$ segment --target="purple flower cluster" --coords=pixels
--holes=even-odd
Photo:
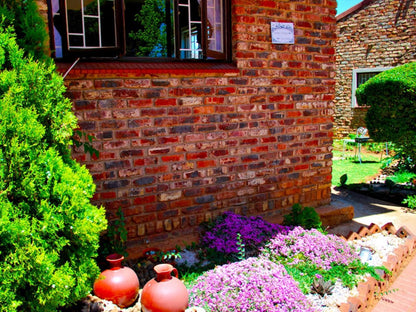
[[[227,311],[242,312],[247,312],[251,311],[260,312],[286,312],[291,311],[314,312],[307,300],[298,287],[296,283],[281,264],[274,263],[264,258],[251,258],[238,262],[216,267],[215,269],[206,272],[198,278],[195,284],[190,291],[190,305],[202,307],[208,311],[229,312]]]
[[[326,235],[314,229],[306,230],[301,227],[296,227],[287,233],[275,235],[269,242],[263,252],[272,259],[284,257],[287,264],[296,264],[302,261],[309,261],[318,267],[328,270],[331,268],[331,264],[343,264],[347,265],[359,258],[357,252],[344,241],[340,238],[334,235]]]
[[[226,212],[215,222],[214,226],[207,230],[202,238],[201,242],[205,246],[227,254],[238,253],[237,236],[239,232],[242,242],[247,247],[259,247],[274,235],[280,233],[286,233],[289,231],[290,227],[283,226],[266,222],[260,217],[247,217],[235,214],[231,212]]]

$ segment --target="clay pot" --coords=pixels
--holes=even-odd
[[[159,264],[154,267],[157,277],[146,283],[142,290],[141,299],[142,310],[145,312],[184,312],[188,306],[188,292],[184,284],[178,278],[178,270],[169,264]],[[175,276],[171,276],[173,271]]]
[[[117,254],[113,254],[106,257],[106,259],[110,265],[110,269],[103,271],[96,280],[93,287],[94,294],[99,298],[111,301],[121,308],[128,307],[134,303],[139,293],[139,281],[135,272],[130,267],[123,267],[121,263],[124,258],[122,255]]]

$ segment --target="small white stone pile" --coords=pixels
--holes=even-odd
[[[361,247],[367,247],[373,251],[372,256],[367,262],[370,266],[382,266],[387,260],[388,255],[393,254],[394,250],[405,243],[406,238],[401,238],[395,235],[389,234],[386,230],[381,232],[377,233],[364,237],[359,240],[349,241],[349,243],[359,251]]]
[[[365,262],[372,266],[382,266],[384,262],[386,262],[389,255],[393,253],[396,248],[405,243],[406,238],[401,238],[395,235],[390,234],[386,231],[382,231],[362,238],[358,240],[349,241],[348,243],[357,249],[359,253],[362,246],[368,248],[373,251],[370,259]],[[339,306],[343,303],[347,302],[348,298],[358,296],[359,294],[357,288],[349,289],[345,287],[339,282],[337,281],[331,295],[326,295],[323,297],[317,294],[311,294],[307,295],[308,300],[312,303],[315,310],[321,312],[339,312]]]
[[[311,294],[305,295],[312,304],[313,308],[318,312],[339,312],[339,307],[342,303],[347,302],[348,298],[357,296],[359,294],[357,288],[355,287],[351,290],[347,287],[343,286],[341,282],[337,281],[331,295],[324,295],[323,297],[318,294]]]

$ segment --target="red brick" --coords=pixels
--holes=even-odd
[[[172,98],[168,99],[170,98],[166,99],[156,99],[155,102],[155,106],[176,106],[177,104],[177,99]]]
[[[156,202],[157,198],[155,195],[149,195],[151,196],[136,197],[133,202],[136,205],[148,204],[151,203]]]

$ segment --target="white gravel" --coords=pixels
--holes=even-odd
[[[370,259],[366,262],[371,266],[382,266],[387,260],[388,255],[393,254],[394,250],[405,242],[406,238],[401,238],[391,234],[385,231],[365,237],[359,240],[350,241],[347,243],[356,248],[359,253],[361,247],[365,247],[370,248],[373,252]],[[308,300],[312,303],[315,310],[321,312],[339,312],[339,306],[347,301],[349,297],[353,297],[359,295],[356,287],[350,290],[339,282],[337,282],[331,295],[326,295],[323,297],[317,294],[311,294],[307,295]]]
[[[356,287],[350,290],[348,287],[344,287],[340,281],[337,281],[331,295],[325,295],[322,297],[318,294],[311,294],[305,295],[312,304],[313,308],[318,312],[339,312],[339,307],[342,303],[346,302],[349,297],[353,297],[358,295],[358,291]]]
[[[368,247],[373,250],[372,258],[366,262],[372,266],[380,266],[387,261],[387,257],[394,252],[394,250],[404,243],[406,239],[405,238],[401,238],[395,235],[389,234],[386,230],[363,238],[360,240],[352,241],[348,242],[353,246],[360,250],[361,247]]]

